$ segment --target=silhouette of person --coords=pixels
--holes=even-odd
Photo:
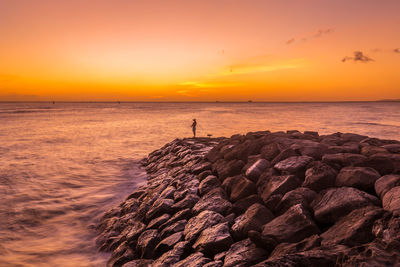
[[[193,138],[197,137],[196,136],[196,129],[197,123],[196,119],[193,119],[193,122],[191,126],[192,128],[193,134]]]

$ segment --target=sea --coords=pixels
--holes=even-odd
[[[146,176],[138,162],[150,152],[177,138],[192,137],[191,125],[193,117],[197,119],[197,136],[228,137],[236,133],[244,134],[251,131],[266,131],[307,130],[327,134],[338,132],[351,132],[386,139],[400,139],[400,102],[284,103],[259,103],[255,102],[233,103],[140,103],[134,102],[84,103],[40,102],[36,103],[0,103],[0,266],[105,266],[109,254],[99,252],[95,244],[96,225],[104,212],[120,203],[138,186],[145,184]]]

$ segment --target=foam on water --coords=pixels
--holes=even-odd
[[[94,226],[103,212],[125,198],[131,191],[145,180],[143,171],[138,168],[137,161],[153,150],[178,137],[191,136],[191,118],[197,118],[199,135],[227,136],[251,131],[268,130],[274,131],[292,129],[318,131],[322,134],[337,132],[353,132],[388,139],[400,139],[400,103],[365,103],[154,103],[25,103],[0,103],[0,266],[100,266],[105,264],[107,255],[98,253],[94,242],[95,234]]]

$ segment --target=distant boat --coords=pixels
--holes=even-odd
[[[208,137],[211,137],[213,135],[211,134],[207,134]]]
[[[53,101],[53,104],[55,104],[55,101]]]
[[[252,100],[248,100],[249,104],[250,103],[254,102]]]

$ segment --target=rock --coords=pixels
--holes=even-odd
[[[176,244],[173,249],[165,253],[160,257],[153,262],[152,267],[169,267],[181,260],[180,259],[185,252],[188,246],[188,242],[183,241]]]
[[[214,260],[216,261],[220,261],[223,262],[224,259],[226,255],[227,251],[222,252],[218,253],[214,256]]]
[[[283,195],[292,190],[300,186],[301,182],[296,176],[292,175],[285,175],[283,176],[272,176],[264,186],[261,193],[261,197],[264,202],[266,202],[272,195],[281,194]]]
[[[169,226],[168,226],[161,231],[160,235],[160,239],[164,239],[169,236],[173,234],[178,232],[183,231],[187,223],[187,220],[183,219],[183,220],[178,221]]]
[[[366,157],[362,155],[349,153],[338,153],[336,154],[328,154],[323,156],[322,158],[322,162],[331,166],[335,168],[335,169],[339,169],[343,167],[350,166],[369,166],[364,164],[366,164],[367,157]]]
[[[221,267],[223,266],[223,262],[221,261],[214,261],[210,262],[204,265],[203,267]]]
[[[188,220],[192,215],[191,209],[188,208],[177,212],[167,221],[160,226],[159,229],[163,229],[167,227],[168,226],[172,225],[172,224],[177,222],[177,221],[185,219]]]
[[[243,176],[241,175],[236,175],[238,176],[229,177],[224,180],[221,186],[221,188],[225,191],[227,195],[230,195],[231,193],[232,186],[238,182]]]
[[[377,219],[374,223],[372,228],[372,232],[374,235],[376,237],[384,242],[388,244],[393,241],[396,241],[400,240],[400,218],[399,216],[389,212],[385,212],[381,218]]]
[[[199,163],[195,165],[191,168],[191,172],[194,174],[199,174],[204,171],[209,170],[211,170],[211,163],[209,162],[203,162]]]
[[[380,208],[372,206],[367,206],[367,207],[359,209],[354,210],[345,216],[343,217],[325,232],[321,234],[322,239],[323,237],[322,245],[335,244],[340,244],[350,246],[357,246],[366,243],[370,242],[375,237],[372,233],[372,228],[374,221],[378,218],[383,214],[383,210]]]
[[[359,145],[357,144],[353,144],[353,145],[335,146],[329,146],[327,152],[327,154],[332,154],[345,153],[358,154],[360,151]]]
[[[369,137],[367,136],[351,133],[344,133],[341,135],[341,139],[345,142],[360,142],[365,139]]]
[[[337,187],[345,186],[358,188],[358,189],[366,191],[371,191],[374,187],[375,181],[380,178],[380,174],[375,170],[371,168],[367,167],[344,167],[339,173],[336,178],[336,182],[335,183]]]
[[[200,195],[203,195],[207,193],[211,190],[221,185],[221,183],[219,179],[215,176],[211,175],[209,175],[202,181],[201,182],[199,186],[199,191]]]
[[[305,187],[309,188],[314,191],[317,192],[330,187],[334,187],[336,179],[337,173],[337,171],[333,169],[333,168],[326,164],[321,162],[316,162],[311,168],[307,169],[306,173],[305,174],[305,179],[302,186]]]
[[[161,192],[160,197],[161,198],[172,199],[174,195],[175,190],[176,191],[175,187],[171,186],[168,186]]]
[[[278,145],[278,144],[274,142],[266,145],[262,147],[261,152],[261,157],[269,161],[273,160],[273,159],[282,151],[280,150],[284,148]]]
[[[256,245],[249,240],[251,239],[247,239],[234,243],[227,252],[224,261],[224,267],[244,267],[251,266],[267,257],[267,253],[264,249],[256,247]]]
[[[154,251],[155,246],[156,246],[159,241],[158,235],[158,231],[156,230],[145,230],[139,237],[137,243],[136,249],[141,258],[152,258]]]
[[[187,194],[183,199],[176,203],[171,206],[172,209],[175,210],[180,210],[190,208],[191,208],[201,199],[195,194]]]
[[[257,181],[262,172],[266,170],[269,166],[270,165],[268,161],[264,159],[259,159],[247,169],[245,174],[247,178],[254,182],[258,182]]]
[[[237,215],[239,215],[243,213],[252,205],[256,203],[262,203],[262,199],[256,194],[254,194],[247,197],[237,201],[232,205],[232,211]]]
[[[280,171],[290,173],[295,173],[303,169],[313,160],[312,157],[306,156],[293,156],[281,161],[274,165],[274,168],[278,169]]]
[[[283,150],[271,161],[271,165],[273,166],[277,163],[282,161],[290,157],[295,156],[299,156],[297,152],[290,148],[288,148]]]
[[[263,202],[266,207],[275,214],[275,213],[279,213],[278,206],[280,202],[283,197],[283,195],[281,194],[275,194],[271,196],[267,199],[267,200]]]
[[[133,221],[131,225],[129,227],[128,232],[126,236],[126,239],[129,245],[136,246],[137,239],[140,235],[146,228],[146,225],[141,222],[137,221]]]
[[[171,216],[168,214],[164,214],[152,220],[148,223],[147,228],[148,229],[155,229],[157,228],[169,220]]]
[[[174,264],[174,267],[202,267],[209,262],[211,260],[205,257],[204,257],[203,253],[199,252],[195,252],[197,253],[192,254],[186,258]]]
[[[155,253],[156,255],[160,255],[172,249],[175,245],[183,240],[184,234],[183,236],[183,231],[181,231],[173,234],[160,241],[155,248]]]
[[[367,145],[369,146],[363,146],[361,149],[361,154],[368,157],[378,153],[385,153],[389,152],[384,148],[375,146],[371,146]]]
[[[238,239],[242,239],[247,237],[247,233],[251,230],[260,232],[262,230],[262,226],[274,219],[274,215],[264,206],[258,203],[251,206],[244,214],[236,218],[235,222],[232,228],[233,235]]]
[[[232,208],[232,204],[221,196],[222,195],[214,194],[206,194],[199,200],[193,208],[192,210],[194,214],[198,214],[203,211],[207,210],[212,211],[219,213],[223,215],[226,215],[230,213]]]
[[[206,210],[202,212],[196,216],[190,219],[186,225],[184,230],[185,240],[189,241],[191,243],[195,241],[200,233],[205,229],[219,223],[223,218],[223,216],[218,213],[211,211]]]
[[[356,209],[372,205],[379,205],[379,200],[375,197],[366,193],[355,188],[347,187],[341,187],[339,188],[331,188],[320,192],[320,193],[317,197],[311,204],[314,210],[314,214],[315,218],[318,222],[325,223],[334,223],[347,214]]]
[[[248,196],[256,193],[256,185],[251,181],[243,176],[241,176],[236,182],[236,183],[232,185],[230,196],[230,200],[233,202],[239,200]]]
[[[314,200],[317,195],[318,194],[308,188],[302,187],[300,187],[286,193],[282,198],[279,203],[277,207],[278,214],[282,214],[288,210],[290,208],[298,204],[302,204],[303,207],[308,208],[310,203]]]
[[[328,148],[328,146],[327,145],[312,141],[308,140],[299,140],[299,141],[292,145],[290,148],[294,150],[299,152],[302,156],[307,156],[311,157],[315,159],[321,159],[323,155],[327,152]]]
[[[203,180],[207,177],[211,175],[212,175],[212,174],[211,170],[207,170],[205,171],[204,171],[197,176],[199,181],[202,181]]]
[[[370,156],[365,162],[365,166],[371,167],[372,168],[376,170],[382,175],[384,175],[392,173],[395,169],[395,162],[394,162],[392,154],[386,153],[380,153]]]
[[[270,257],[271,258],[275,258],[287,255],[287,254],[291,254],[305,251],[310,250],[321,245],[321,241],[322,241],[321,237],[318,235],[313,235],[307,238],[306,238],[299,242],[295,243],[281,243],[275,247],[275,249],[271,252]]]
[[[400,186],[400,175],[385,175],[376,180],[375,185],[374,184],[376,194],[382,199],[385,194],[391,189],[394,187],[399,186]]]
[[[383,207],[384,209],[393,213],[397,215],[400,215],[400,186],[396,186],[389,190],[383,197],[382,201]]]
[[[381,146],[389,152],[392,153],[400,153],[400,144],[389,144]]]
[[[115,251],[107,263],[107,266],[110,266],[115,267],[120,266],[134,259],[134,257],[135,257],[133,252],[132,249],[128,248],[126,248],[123,253],[115,253]]]
[[[240,174],[241,170],[245,164],[242,160],[232,160],[227,162],[223,160],[219,160],[215,163],[214,163],[216,171],[220,180],[223,181],[228,177],[234,176]]]
[[[295,243],[293,242],[298,242],[309,236],[320,233],[320,231],[316,225],[311,218],[311,216],[307,210],[299,204],[292,207],[282,215],[274,219],[270,222],[263,226],[262,233],[262,239],[267,243],[271,238],[278,241],[279,243],[286,242]]]
[[[251,155],[259,154],[261,146],[261,144],[256,140],[247,140],[235,146],[223,156],[225,160],[229,160],[236,159],[244,161],[247,160],[248,156]]]
[[[153,262],[153,260],[145,259],[139,259],[131,261],[130,261],[122,265],[122,267],[150,267]]]
[[[233,242],[233,240],[230,234],[229,229],[227,223],[220,223],[213,226],[202,231],[199,237],[192,247],[196,250],[199,250],[208,254],[212,254],[213,255],[222,252],[226,250],[230,247]]]
[[[151,208],[150,209],[146,214],[147,221],[148,220],[150,220],[155,217],[159,215],[161,215],[165,213],[170,213],[172,210],[172,205],[174,204],[174,200],[170,199],[160,199],[156,201],[155,201]]]

